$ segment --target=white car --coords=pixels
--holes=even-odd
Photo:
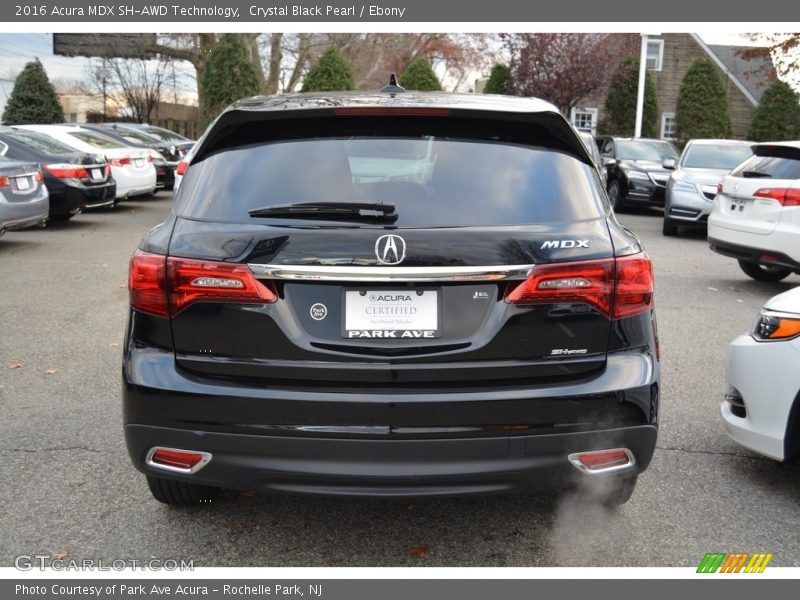
[[[780,281],[792,273],[800,274],[800,141],[755,144],[752,148],[755,155],[742,163],[723,179],[714,202],[714,207],[708,221],[708,239],[711,249],[723,255],[738,259],[741,269],[751,278],[761,281]]]
[[[39,132],[82,152],[105,155],[111,168],[112,175],[117,184],[116,196],[118,200],[140,195],[150,195],[156,190],[156,170],[152,162],[152,157],[147,149],[123,146],[115,140],[100,133],[77,126],[67,125],[22,125],[19,129],[27,129]]]
[[[772,298],[762,308],[751,332],[738,337],[729,345],[726,366],[726,379],[730,387],[721,405],[722,415],[728,435],[736,442],[758,453],[780,461],[790,460],[800,453],[800,286]]]

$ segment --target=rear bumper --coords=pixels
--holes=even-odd
[[[718,240],[711,236],[712,232],[710,229],[708,240],[710,249],[719,254],[747,262],[762,265],[788,268],[797,273],[800,273],[800,262],[798,262],[791,257],[783,253],[764,248],[745,246]],[[762,242],[764,236],[759,236]]]
[[[587,478],[569,463],[567,456],[575,452],[622,447],[631,449],[637,463],[623,471],[613,473],[613,477],[632,477],[647,469],[655,447],[656,427],[652,425],[591,432],[546,435],[500,436],[486,438],[389,440],[292,437],[214,433],[136,425],[125,427],[126,442],[133,464],[145,474],[229,489],[353,496],[422,496],[479,494],[537,490],[570,485]],[[146,452],[156,445],[207,452],[212,455],[210,462],[194,474],[176,474],[145,464]]]
[[[173,353],[153,348],[128,347],[125,359],[123,397],[126,442],[134,466],[147,474],[226,488],[341,495],[460,495],[558,487],[587,477],[568,462],[569,453],[623,447],[632,450],[637,464],[612,476],[631,477],[646,469],[655,448],[658,401],[658,362],[651,353],[623,352],[609,354],[606,366],[599,375],[568,384],[473,390],[440,389],[409,392],[364,388],[356,390],[282,389],[240,382],[196,377],[177,368]],[[212,461],[192,476],[167,472],[145,464],[147,452],[155,446],[210,452]]]

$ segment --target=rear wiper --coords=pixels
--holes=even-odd
[[[770,178],[773,176],[768,173],[761,172],[755,171],[744,171],[741,173],[744,178]]]
[[[399,215],[394,204],[388,203],[334,202],[306,202],[267,206],[250,210],[248,214],[252,217],[318,218],[325,220],[334,220],[392,222],[396,221]]]

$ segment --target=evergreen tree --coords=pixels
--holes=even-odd
[[[513,94],[511,87],[510,74],[509,67],[503,64],[496,64],[492,69],[490,76],[484,88],[483,93],[490,94],[500,94],[509,95]]]
[[[441,84],[427,60],[422,57],[417,57],[411,61],[403,72],[400,77],[400,85],[408,90],[427,91],[442,91]]]
[[[53,86],[49,80],[41,62],[37,59],[26,64],[24,68],[17,78],[2,116],[2,123],[9,125],[64,123],[64,116],[63,109]]]
[[[639,58],[634,55],[624,58],[612,76],[609,92],[606,98],[604,111],[605,115],[599,126],[600,132],[604,134],[626,136],[633,136],[635,129],[636,108],[638,88],[639,68]],[[642,137],[658,137],[658,109],[655,86],[649,73],[646,73],[642,125]]]
[[[347,91],[356,89],[355,81],[351,69],[337,48],[332,46],[326,52],[310,69],[304,80],[301,92]]]
[[[764,91],[759,104],[753,114],[753,118],[747,138],[754,141],[779,141],[800,139],[800,96],[785,82],[777,80]]]
[[[732,127],[726,90],[722,79],[715,65],[708,59],[698,59],[692,64],[681,82],[677,101],[676,114],[677,136],[679,145],[683,146],[688,140],[698,138],[728,138],[732,136]]]
[[[249,50],[239,37],[232,34],[224,34],[221,38],[219,43],[211,49],[200,83],[203,90],[204,105],[203,112],[207,119],[212,119],[228,105],[242,98],[260,94],[260,88],[258,72],[252,61]]]

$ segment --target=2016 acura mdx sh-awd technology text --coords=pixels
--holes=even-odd
[[[603,482],[601,500],[609,505],[626,501],[653,454],[656,438],[660,372],[653,299],[652,265],[636,237],[614,219],[597,172],[578,134],[551,104],[532,99],[407,92],[391,87],[391,92],[308,94],[244,99],[223,112],[197,144],[169,217],[145,236],[130,262],[130,317],[124,356],[124,422],[129,454],[158,500],[175,505],[204,501],[222,489],[379,496],[475,494]]]

